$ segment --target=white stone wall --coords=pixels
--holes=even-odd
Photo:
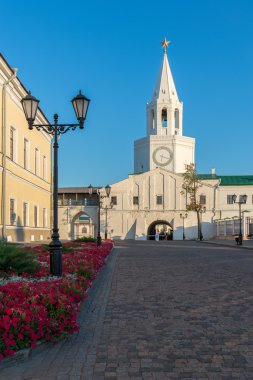
[[[184,213],[186,209],[186,201],[185,197],[182,193],[183,176],[158,168],[151,171],[137,175],[131,175],[125,180],[112,185],[111,196],[117,196],[117,205],[108,211],[108,231],[113,230],[112,235],[114,239],[146,239],[148,228],[154,221],[159,220],[167,221],[173,229],[173,238],[181,241],[183,232],[182,227],[182,220],[179,213]],[[213,209],[216,207],[214,197],[215,187],[219,182],[217,179],[204,181],[199,193],[206,195],[206,205],[207,211],[202,216],[202,225],[204,238],[211,238],[215,233],[214,227],[212,222],[214,215]],[[186,239],[197,239],[197,218],[195,212],[190,212],[185,220],[185,233]],[[163,201],[161,205],[156,205],[156,195],[162,195]],[[133,196],[139,196],[139,204],[134,206],[133,202]],[[104,200],[109,204],[110,200]]]
[[[103,199],[103,207],[108,206],[107,214],[108,236],[117,239],[146,239],[149,226],[155,221],[160,220],[168,222],[172,227],[174,240],[181,240],[183,235],[182,219],[180,217],[180,213],[186,213],[186,198],[182,191],[182,186],[183,180],[182,175],[176,174],[160,168],[137,175],[131,175],[126,179],[111,185],[111,194],[110,198]],[[242,211],[250,211],[244,215],[248,217],[253,217],[253,206],[252,202],[253,186],[219,186],[219,179],[201,181],[203,185],[199,188],[199,195],[206,195],[206,212],[202,214],[202,232],[205,240],[216,236],[215,223],[212,221],[218,219],[231,218],[239,215],[239,208],[238,204],[227,205],[227,195],[237,194],[238,196],[246,193],[248,197],[247,205],[242,205]],[[83,212],[91,217],[94,224],[94,233],[97,237],[97,206],[59,206],[59,215],[60,235],[63,240],[73,238],[73,224],[77,218]],[[187,212],[189,216],[185,220],[185,235],[186,239],[197,239],[197,217],[195,212]],[[101,208],[101,236],[104,237],[105,223],[105,211]],[[117,204],[111,209],[110,207],[111,196],[117,197]],[[162,195],[163,201],[161,205],[156,205],[156,195]],[[139,196],[139,204],[134,206],[133,202],[133,196]]]

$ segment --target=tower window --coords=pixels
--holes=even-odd
[[[167,109],[163,108],[162,111],[162,126],[163,128],[167,128]]]
[[[133,196],[133,205],[138,205],[139,203],[139,197],[137,196]]]
[[[151,110],[151,121],[152,129],[156,128],[155,127],[155,119],[154,110]]]
[[[161,195],[157,195],[156,198],[156,204],[158,205],[162,205],[163,203],[163,196]]]
[[[175,116],[175,128],[179,129],[179,110],[177,109],[175,109],[174,118]]]

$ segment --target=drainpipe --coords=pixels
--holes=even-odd
[[[14,67],[12,76],[6,81],[4,83],[2,89],[2,165],[3,169],[2,176],[2,200],[1,198],[2,206],[1,212],[2,226],[2,240],[6,240],[6,89],[7,85],[13,81],[16,78],[17,74],[17,69],[15,68]]]

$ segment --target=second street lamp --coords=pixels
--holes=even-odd
[[[186,212],[184,216],[182,213],[180,213],[180,217],[183,221],[183,240],[185,240],[185,234],[184,230],[185,232],[184,228],[185,226],[184,225],[184,221],[188,216],[188,215]]]
[[[101,246],[101,242],[100,225],[100,214],[102,203],[101,199],[111,196],[110,195],[111,188],[108,184],[105,188],[106,195],[101,195],[100,190],[101,189],[97,189],[98,201],[98,218],[97,235],[97,246]],[[91,184],[88,188],[89,193],[90,197],[93,193],[94,188],[93,187]]]
[[[105,211],[105,232],[104,237],[105,235],[105,240],[107,240],[108,232],[108,226],[107,215],[108,215],[107,213],[108,209],[112,209],[113,205],[113,203],[111,202],[109,207],[106,205],[104,209]]]
[[[58,147],[59,149],[58,141],[58,137],[70,130],[75,130],[77,126],[78,128],[83,129],[87,113],[90,100],[83,95],[80,92],[76,97],[71,100],[75,111],[78,122],[78,124],[58,124],[58,114],[54,115],[54,124],[34,124],[39,103],[39,100],[32,96],[30,92],[21,101],[21,102],[30,131],[35,127],[38,130],[42,130],[53,137],[54,160],[53,161],[53,224],[52,239],[49,245],[50,255],[50,273],[55,276],[62,276],[62,245],[59,239],[58,218]]]
[[[247,196],[246,194],[242,195],[239,196],[239,201],[236,201],[237,197],[237,196],[235,193],[232,197],[233,203],[237,203],[239,206],[239,239],[238,244],[240,245],[244,244],[241,242],[243,241],[242,236],[242,217],[241,206],[242,204],[246,204],[247,200]]]
[[[204,206],[203,208],[202,205],[199,212],[201,217],[200,224],[200,241],[204,240],[203,239],[202,226],[202,214],[206,212],[206,207]]]

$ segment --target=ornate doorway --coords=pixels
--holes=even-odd
[[[84,237],[94,237],[94,223],[91,217],[87,214],[83,212],[79,212],[72,220],[71,227],[71,233],[72,239],[76,239]]]

